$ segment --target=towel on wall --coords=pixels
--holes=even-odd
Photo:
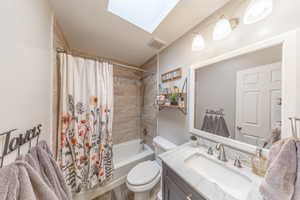
[[[48,186],[54,191],[56,195],[59,200],[68,200],[72,199],[72,196],[61,171],[53,157],[51,152],[46,142],[42,141],[35,147],[33,147],[27,155],[22,157],[22,160],[26,161],[41,177]]]
[[[216,125],[215,134],[221,136],[225,137],[229,137],[230,136],[229,131],[224,118],[223,116],[220,116],[217,121]]]
[[[208,122],[209,118],[208,118],[207,114],[205,114],[202,125],[201,130],[206,131],[208,130]]]
[[[0,199],[7,200],[59,200],[55,194],[47,184],[43,180],[39,174],[27,163],[23,161],[16,161],[15,163],[0,169],[0,175],[1,179],[0,184]]]
[[[214,133],[215,128],[214,119],[214,118],[211,114],[208,118],[208,124],[207,131],[211,133]]]
[[[216,115],[214,118],[213,123],[213,128],[211,132],[211,133],[216,134],[216,131],[220,117]]]
[[[297,157],[300,157],[300,149],[296,150],[298,145],[300,148],[299,142],[295,139],[290,138],[290,139],[281,140],[273,145],[270,150],[268,164],[268,169],[265,178],[260,187],[260,192],[265,200],[299,200],[299,192],[300,188],[295,191],[295,187],[296,175],[299,173],[296,166],[300,166],[300,159],[297,159]],[[294,194],[298,198],[293,198]],[[297,181],[299,185],[300,183]]]

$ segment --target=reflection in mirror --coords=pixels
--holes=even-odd
[[[216,135],[233,139],[260,147],[267,148],[274,142],[280,138],[281,130],[281,72],[282,50],[282,46],[276,46],[247,54],[207,66],[196,69],[195,74],[195,128]]]

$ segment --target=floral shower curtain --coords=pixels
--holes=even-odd
[[[59,54],[60,72],[60,115],[58,145],[58,158],[66,180],[73,192],[79,192],[90,189],[111,179],[113,174],[112,151],[112,131],[113,109],[113,66],[109,63],[77,57],[63,53]]]

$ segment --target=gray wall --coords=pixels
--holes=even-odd
[[[281,62],[282,56],[281,54],[282,50],[281,46],[261,50],[253,53],[252,53],[241,56],[228,60],[204,67],[196,70],[196,81],[195,85],[196,89],[196,96],[195,120],[195,124],[196,128],[201,129],[202,124],[206,109],[218,109],[223,108],[225,116],[224,117],[231,136],[233,139],[235,137],[236,107],[236,76],[237,72],[249,68],[256,67],[273,63],[277,62]]]
[[[242,18],[249,1],[250,0],[232,0],[232,1],[219,10],[182,37],[176,41],[170,46],[164,50],[159,55],[159,73],[161,74],[178,67],[182,67],[186,75],[188,74],[189,68],[192,64],[205,60],[248,45],[252,44],[297,28],[300,26],[300,14],[299,10],[300,4],[300,0],[274,0],[275,5],[272,15],[260,22],[250,25],[245,25],[242,23]],[[176,143],[180,144],[186,141],[188,137],[188,116],[182,115],[179,111],[173,110],[165,110],[158,113],[158,134],[163,136]],[[212,41],[212,31],[215,23],[219,17],[224,14],[228,17],[239,17],[241,22],[229,37],[221,41]],[[206,49],[200,52],[192,52],[191,48],[194,32],[199,32],[204,36],[206,43]],[[181,81],[173,83],[181,86]]]

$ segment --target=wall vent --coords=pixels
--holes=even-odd
[[[148,45],[152,48],[159,50],[160,49],[166,45],[167,44],[163,41],[156,38],[153,38],[149,43]]]

